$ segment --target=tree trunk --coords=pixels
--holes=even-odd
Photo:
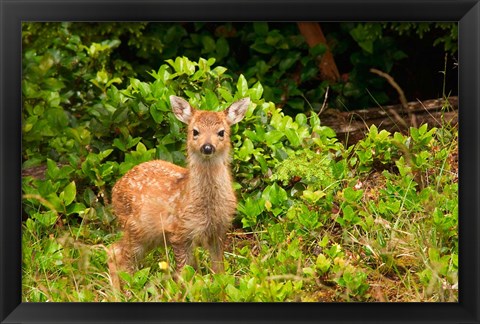
[[[319,69],[321,78],[328,81],[335,82],[339,80],[340,76],[339,72],[336,65],[332,54],[328,47],[326,39],[319,24],[315,22],[298,22],[297,24],[299,29],[301,33],[304,37],[309,47],[313,47],[319,44],[323,44],[328,48],[324,54],[318,64]]]

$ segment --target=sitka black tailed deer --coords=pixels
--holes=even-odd
[[[249,98],[241,99],[222,112],[205,111],[194,109],[185,99],[171,95],[170,100],[173,112],[178,119],[188,125],[187,145],[188,167],[184,168],[162,160],[155,160],[137,165],[125,174],[114,186],[112,192],[112,200],[113,210],[123,230],[123,237],[108,250],[108,263],[113,286],[120,287],[118,271],[132,272],[146,253],[159,246],[171,246],[174,251],[177,275],[186,264],[196,266],[192,250],[197,246],[202,246],[209,250],[213,272],[224,272],[223,255],[225,237],[234,216],[237,204],[235,193],[232,186],[231,161],[230,127],[243,119],[250,102]]]

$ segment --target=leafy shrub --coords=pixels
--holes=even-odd
[[[51,44],[55,44],[56,62],[62,56],[65,68],[77,76],[77,82],[69,85],[78,86],[78,77],[89,78],[96,89],[92,92],[77,91],[71,94],[95,95],[97,90],[104,90],[108,82],[118,82],[118,75],[146,78],[149,70],[160,62],[180,56],[185,56],[197,62],[202,57],[215,58],[216,62],[230,70],[236,79],[242,73],[250,85],[260,80],[264,89],[264,100],[274,102],[288,114],[294,115],[300,112],[319,111],[326,95],[327,88],[331,90],[328,98],[330,105],[342,109],[352,109],[368,107],[389,102],[390,88],[384,79],[373,75],[368,71],[372,66],[391,74],[410,54],[397,39],[407,36],[421,38],[434,35],[434,45],[443,44],[445,52],[455,55],[457,50],[458,27],[456,23],[322,23],[327,35],[328,43],[339,63],[343,79],[331,84],[319,78],[317,63],[327,49],[321,44],[309,49],[295,23],[252,22],[248,23],[152,23],[27,23],[23,25],[24,45],[37,49],[51,48]],[[94,67],[87,76],[85,70]]]

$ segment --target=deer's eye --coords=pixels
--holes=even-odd
[[[199,134],[198,130],[194,129],[193,132],[193,136],[195,137],[199,135]]]
[[[224,137],[225,133],[224,135],[225,131],[223,130],[222,130],[217,133],[219,137]]]

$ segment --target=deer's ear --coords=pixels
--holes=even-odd
[[[248,108],[250,103],[250,98],[247,97],[242,99],[235,102],[226,110],[225,109],[225,113],[227,117],[227,122],[231,125],[235,124],[239,122],[243,119]]]
[[[173,95],[171,96],[170,97],[170,101],[173,113],[179,120],[188,125],[190,121],[192,116],[193,116],[194,110],[188,102],[182,98]]]

